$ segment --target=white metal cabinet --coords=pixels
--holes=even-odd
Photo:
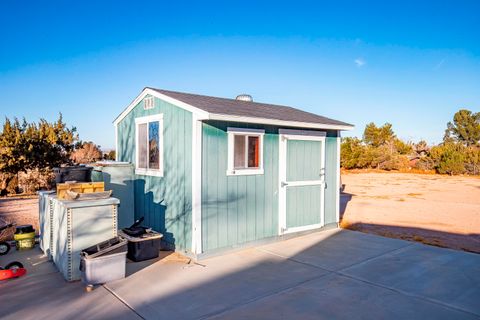
[[[38,191],[39,199],[39,223],[40,247],[44,254],[48,256],[48,259],[51,259],[51,236],[52,228],[51,230],[52,218],[52,201],[56,196],[55,191]]]
[[[118,199],[112,197],[107,199],[87,201],[69,201],[54,199],[52,206],[53,211],[52,220],[52,243],[51,252],[54,263],[67,281],[71,281],[80,280],[81,275],[79,270],[81,250],[111,238],[117,236],[117,208],[119,203]]]

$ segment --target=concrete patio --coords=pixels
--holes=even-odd
[[[100,319],[307,319],[376,319],[480,319],[480,255],[429,246],[345,230],[330,230],[271,244],[243,250],[204,260],[195,265],[174,255],[161,259],[155,263],[127,264],[128,278],[96,288],[92,293],[85,293],[81,283],[66,283],[39,251],[15,253],[0,257],[0,265],[15,259],[24,262],[30,272],[26,277],[0,283],[0,306],[2,319],[66,319],[77,318]]]

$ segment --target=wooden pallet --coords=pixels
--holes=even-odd
[[[104,188],[104,182],[86,182],[82,183],[67,183],[57,184],[57,195],[58,199],[65,199],[66,197],[66,192],[67,190],[72,191],[78,193],[86,193],[101,192],[105,191]]]

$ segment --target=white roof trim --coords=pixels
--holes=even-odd
[[[294,121],[279,120],[275,119],[263,118],[240,116],[220,114],[212,114],[211,112],[208,119],[212,120],[216,120],[236,122],[240,122],[253,123],[274,125],[283,126],[297,127],[306,128],[325,129],[338,130],[353,130],[355,126],[345,125],[338,125],[328,124],[314,123]]]
[[[197,115],[199,120],[204,120],[208,119],[208,112],[168,96],[160,93],[156,91],[149,88],[145,88],[125,109],[114,121],[114,125],[118,125],[118,123],[124,119],[133,109],[138,103],[144,99],[146,95],[150,95],[158,98],[164,101],[172,104],[183,109],[191,112]]]

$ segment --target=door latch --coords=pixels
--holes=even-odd
[[[288,185],[288,183],[283,181],[281,183],[281,187],[284,187]]]

